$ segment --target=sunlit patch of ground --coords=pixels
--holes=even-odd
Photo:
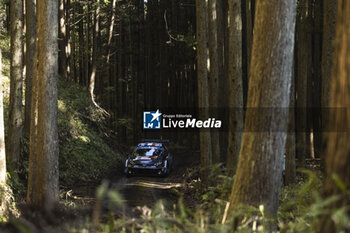
[[[178,188],[182,186],[182,184],[181,183],[165,182],[160,182],[144,180],[138,180],[138,181],[131,183],[124,184],[127,186],[135,186],[149,188],[161,189],[165,189]]]

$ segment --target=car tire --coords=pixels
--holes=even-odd
[[[125,176],[127,177],[131,177],[131,174],[129,168],[125,168],[124,171]]]
[[[170,172],[169,167],[169,163],[168,159],[165,160],[166,164],[164,170],[162,171],[160,176],[162,177],[166,177]]]

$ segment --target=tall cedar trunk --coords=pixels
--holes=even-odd
[[[350,204],[349,194],[350,188],[350,146],[349,142],[350,138],[350,124],[349,120],[350,98],[350,82],[349,78],[350,72],[350,62],[349,58],[350,54],[350,1],[346,0],[339,0],[338,4],[336,34],[334,65],[332,73],[331,106],[342,108],[342,111],[330,111],[329,120],[329,129],[340,130],[344,132],[333,132],[328,134],[327,147],[325,156],[326,174],[324,185],[325,196],[330,197],[335,195],[339,195],[340,199],[329,206],[329,210],[326,213],[334,214],[335,209],[339,210]],[[320,223],[320,232],[349,232],[349,228],[346,229],[336,228],[335,225],[336,218],[326,215]],[[343,183],[344,188],[338,183]],[[349,209],[346,209],[347,214],[349,214]]]
[[[25,110],[24,133],[24,137],[29,138],[30,132],[30,125],[31,105],[32,83],[34,67],[35,46],[36,36],[36,7],[35,0],[25,0],[26,6],[26,54],[25,61],[26,65],[25,92]]]
[[[270,1],[257,1],[255,26],[250,74],[249,91],[245,124],[245,131],[243,135],[242,146],[235,180],[230,201],[231,210],[241,204],[247,204],[257,206],[264,205],[264,211],[266,215],[273,218],[277,217],[278,204],[282,173],[282,158],[286,137],[288,112],[284,109],[289,106],[289,98],[292,75],[296,0],[270,0]],[[261,130],[256,132],[252,130]]]
[[[308,114],[311,112],[307,111],[308,104],[307,100],[308,94],[308,83],[310,78],[311,64],[310,60],[312,44],[311,37],[311,30],[309,26],[310,14],[310,5],[309,0],[300,1],[298,6],[299,10],[297,25],[297,64],[296,89],[297,95],[296,108],[297,106],[296,124],[297,136],[296,134],[297,155],[299,166],[305,166],[305,158],[310,155],[309,152],[310,143],[309,142],[309,134],[307,131],[308,128],[307,123]]]
[[[2,52],[0,47],[0,191],[2,194],[4,187],[5,189],[6,181],[6,164],[5,145],[5,141],[4,124],[3,103],[3,97],[2,76]],[[2,215],[3,216],[6,211],[7,208],[5,198],[4,199],[3,196],[0,199],[0,215]]]
[[[229,76],[230,94],[229,101],[230,113],[229,122],[230,122],[228,147],[227,152],[227,167],[229,176],[235,173],[237,167],[241,144],[244,117],[243,106],[243,94],[242,71],[242,27],[241,4],[241,0],[235,0],[233,1],[229,1],[229,67]]]
[[[228,35],[228,5],[227,7],[228,2],[223,0],[217,0],[218,11],[217,15],[218,21],[218,46],[219,68],[219,88],[218,97],[219,101],[218,103],[220,118],[228,123],[228,114],[221,114],[228,108],[229,96],[228,68]],[[220,150],[221,154],[220,157],[221,161],[225,161],[227,152],[228,142],[228,134],[225,132],[219,132],[220,141],[219,145],[221,149]],[[191,91],[187,92],[191,95]]]
[[[324,13],[323,32],[322,55],[322,102],[321,100],[322,107],[326,108],[330,106],[330,96],[332,67],[334,56],[335,47],[334,45],[336,26],[337,10],[337,6],[338,0],[324,0],[324,7],[323,5]],[[324,129],[328,123],[328,117],[325,113],[322,121],[323,125]]]
[[[337,8],[338,0],[324,0],[323,11],[324,9],[323,16],[324,14],[323,23],[323,31],[322,54],[322,66],[321,97],[322,116],[321,125],[322,130],[325,131],[328,123],[328,115],[325,110],[326,108],[331,106],[330,101],[331,78],[334,52],[335,48],[334,43],[336,26]],[[324,163],[324,153],[325,147],[322,147],[321,155],[322,159],[322,163]],[[324,142],[327,137],[326,132],[322,132],[322,141]]]
[[[209,105],[208,90],[209,84],[208,84],[207,61],[207,9],[206,2],[201,0],[196,0],[196,15],[197,29],[196,33],[197,43],[197,65],[198,87],[198,96],[199,118],[202,119],[207,119],[209,116]],[[204,184],[207,182],[208,170],[212,163],[211,154],[211,136],[209,131],[201,128],[200,133],[200,140],[201,162],[201,178]]]
[[[47,211],[51,211],[54,207],[58,199],[58,144],[57,121],[57,82],[58,66],[57,62],[58,56],[58,47],[57,43],[58,35],[58,19],[57,14],[58,6],[56,1],[38,0],[38,45],[39,43],[38,52],[38,117],[37,140],[37,161],[36,200],[39,207]]]
[[[38,113],[38,57],[39,45],[37,40],[36,42],[34,60],[34,66],[32,83],[31,108],[30,127],[29,146],[29,155],[28,174],[27,197],[27,204],[34,205],[40,201],[36,199],[37,197],[36,193],[37,189],[36,185],[37,181],[38,168],[37,153],[37,135]],[[36,33],[38,34],[39,29],[37,26]]]
[[[5,147],[5,143],[4,124],[3,105],[3,96],[2,77],[2,52],[0,47],[0,186],[5,185],[6,183],[6,164]],[[1,205],[2,200],[0,200],[0,214],[1,212]]]
[[[292,80],[291,84],[290,97],[289,109],[288,122],[288,131],[286,144],[285,149],[285,184],[287,185],[295,183],[296,179],[296,162],[295,158],[296,154],[296,148],[295,143],[296,139],[295,128],[295,93],[295,77],[294,66],[293,64]]]
[[[253,3],[252,2],[256,0],[245,0],[246,7],[245,5],[246,13],[246,31],[247,35],[246,39],[247,57],[247,72],[248,72],[247,76],[249,76],[250,67],[251,59],[252,48],[253,36],[253,20],[252,16],[254,13],[252,7]]]
[[[65,10],[65,3],[64,5],[65,0],[59,0],[59,7],[58,11],[59,23],[59,37],[58,41],[59,47],[59,73],[62,77],[67,78],[67,63],[66,44],[66,29]]]
[[[313,9],[314,19],[313,27],[314,25],[313,36],[313,59],[312,63],[313,69],[313,76],[312,83],[313,81],[312,94],[312,105],[313,109],[312,114],[313,141],[312,149],[314,147],[314,155],[316,158],[320,158],[322,147],[322,138],[321,129],[322,111],[320,111],[321,103],[321,97],[322,89],[321,91],[322,69],[322,52],[322,39],[323,17],[323,1],[315,1]]]
[[[219,76],[219,68],[218,45],[218,31],[217,10],[218,12],[217,5],[217,0],[208,0],[208,26],[209,31],[208,35],[209,45],[210,70],[209,77],[209,81],[210,110],[212,117],[218,118],[217,113],[218,115],[218,106],[219,80],[218,82]],[[220,154],[219,133],[215,129],[211,131],[212,161],[214,163],[220,163]]]
[[[66,60],[67,68],[66,66],[67,73],[67,77],[70,81],[72,78],[72,69],[73,65],[72,62],[72,49],[71,30],[71,25],[70,8],[70,4],[71,6],[70,0],[66,0],[65,7],[66,25],[66,42],[65,46],[66,54]]]
[[[20,147],[22,135],[22,98],[23,76],[23,8],[21,0],[13,0],[9,3],[11,4],[10,10],[11,26],[11,52],[10,91],[10,97],[9,116],[7,152],[8,157],[10,162],[9,167],[12,171],[17,168],[20,156]]]
[[[90,77],[89,90],[91,99],[94,104],[97,105],[95,101],[94,91],[95,87],[95,81],[97,70],[97,66],[98,46],[98,39],[99,31],[100,11],[100,1],[98,0],[96,4],[97,4],[96,8],[95,17],[94,27],[93,36],[93,42],[92,61],[92,69]]]

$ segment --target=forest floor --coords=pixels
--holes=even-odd
[[[148,208],[152,209],[161,199],[164,206],[168,209],[174,208],[172,206],[178,202],[179,194],[186,181],[185,178],[189,168],[199,167],[199,152],[187,149],[181,149],[173,151],[174,159],[173,171],[166,177],[160,177],[152,173],[135,175],[131,177],[126,177],[121,171],[117,171],[112,177],[101,182],[107,184],[107,191],[117,191],[123,204],[123,210],[118,207],[114,209],[105,197],[102,201],[102,209],[109,211],[111,210],[121,214],[120,211],[125,212],[122,214],[132,215],[136,214],[137,215],[142,208],[146,209]],[[69,195],[76,200],[84,201],[88,203],[96,198],[96,186],[81,186],[72,190]]]

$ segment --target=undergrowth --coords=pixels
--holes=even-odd
[[[209,181],[210,185],[204,189],[200,186],[200,180],[194,178],[198,172],[193,169],[188,173],[192,181],[188,183],[177,203],[172,210],[167,209],[161,199],[152,210],[145,206],[139,207],[141,215],[136,218],[120,217],[116,217],[111,214],[107,221],[91,227],[98,232],[141,232],[145,233],[158,232],[194,232],[218,232],[222,233],[235,232],[271,232],[272,227],[274,232],[317,232],[318,227],[321,216],[327,212],[330,205],[340,198],[336,196],[328,198],[322,198],[320,194],[322,185],[317,172],[303,171],[307,177],[298,183],[293,185],[283,187],[280,197],[280,205],[277,220],[273,222],[264,215],[264,205],[256,207],[245,205],[235,208],[233,212],[228,213],[228,203],[231,192],[233,182],[233,178],[225,175],[225,171],[221,166],[217,165],[212,169]],[[349,210],[349,205],[332,211],[331,216],[335,223],[338,229],[349,229],[349,217],[345,210]],[[105,192],[103,191],[104,187],[101,185],[97,199],[101,199],[105,198],[102,194],[107,195],[113,203],[118,203],[122,206],[122,198],[118,192],[109,190]],[[189,208],[188,202],[184,201],[184,197],[188,196],[190,191],[192,194],[192,200],[197,203],[194,207]]]

